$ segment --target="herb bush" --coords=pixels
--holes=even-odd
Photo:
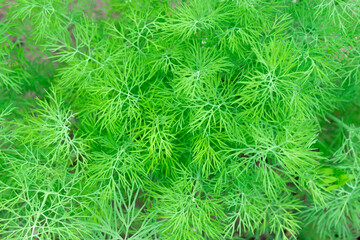
[[[180,1],[145,0],[110,0],[101,8],[91,1],[55,0],[29,0],[7,1],[1,0],[0,53],[0,239],[298,239],[355,239],[360,231],[360,107],[360,0],[202,0]]]

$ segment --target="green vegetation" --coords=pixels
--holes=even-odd
[[[101,9],[91,0],[28,0],[8,1],[0,0],[2,17],[0,26],[0,239],[56,240],[149,239],[306,239],[356,239],[360,230],[360,0],[203,0],[170,1],[156,0],[109,0]]]

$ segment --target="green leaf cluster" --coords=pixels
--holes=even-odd
[[[85,0],[26,0],[0,2],[0,239],[180,239],[356,239],[360,232],[360,2],[356,0],[184,0],[176,1],[154,0],[108,0],[99,7],[99,1]]]

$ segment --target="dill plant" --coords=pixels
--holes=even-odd
[[[0,29],[0,239],[271,239],[355,239],[360,233],[360,52],[360,2],[356,0],[278,0],[200,0],[178,1],[148,0],[108,0],[100,10],[96,2],[81,0],[30,0],[2,1]]]

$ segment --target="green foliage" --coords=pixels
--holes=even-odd
[[[189,0],[183,1],[145,0],[107,0],[99,10],[97,1],[24,0],[3,1],[0,7],[0,239],[11,239],[293,239],[355,239],[360,233],[360,3],[356,0],[297,0],[289,1],[251,0]]]

